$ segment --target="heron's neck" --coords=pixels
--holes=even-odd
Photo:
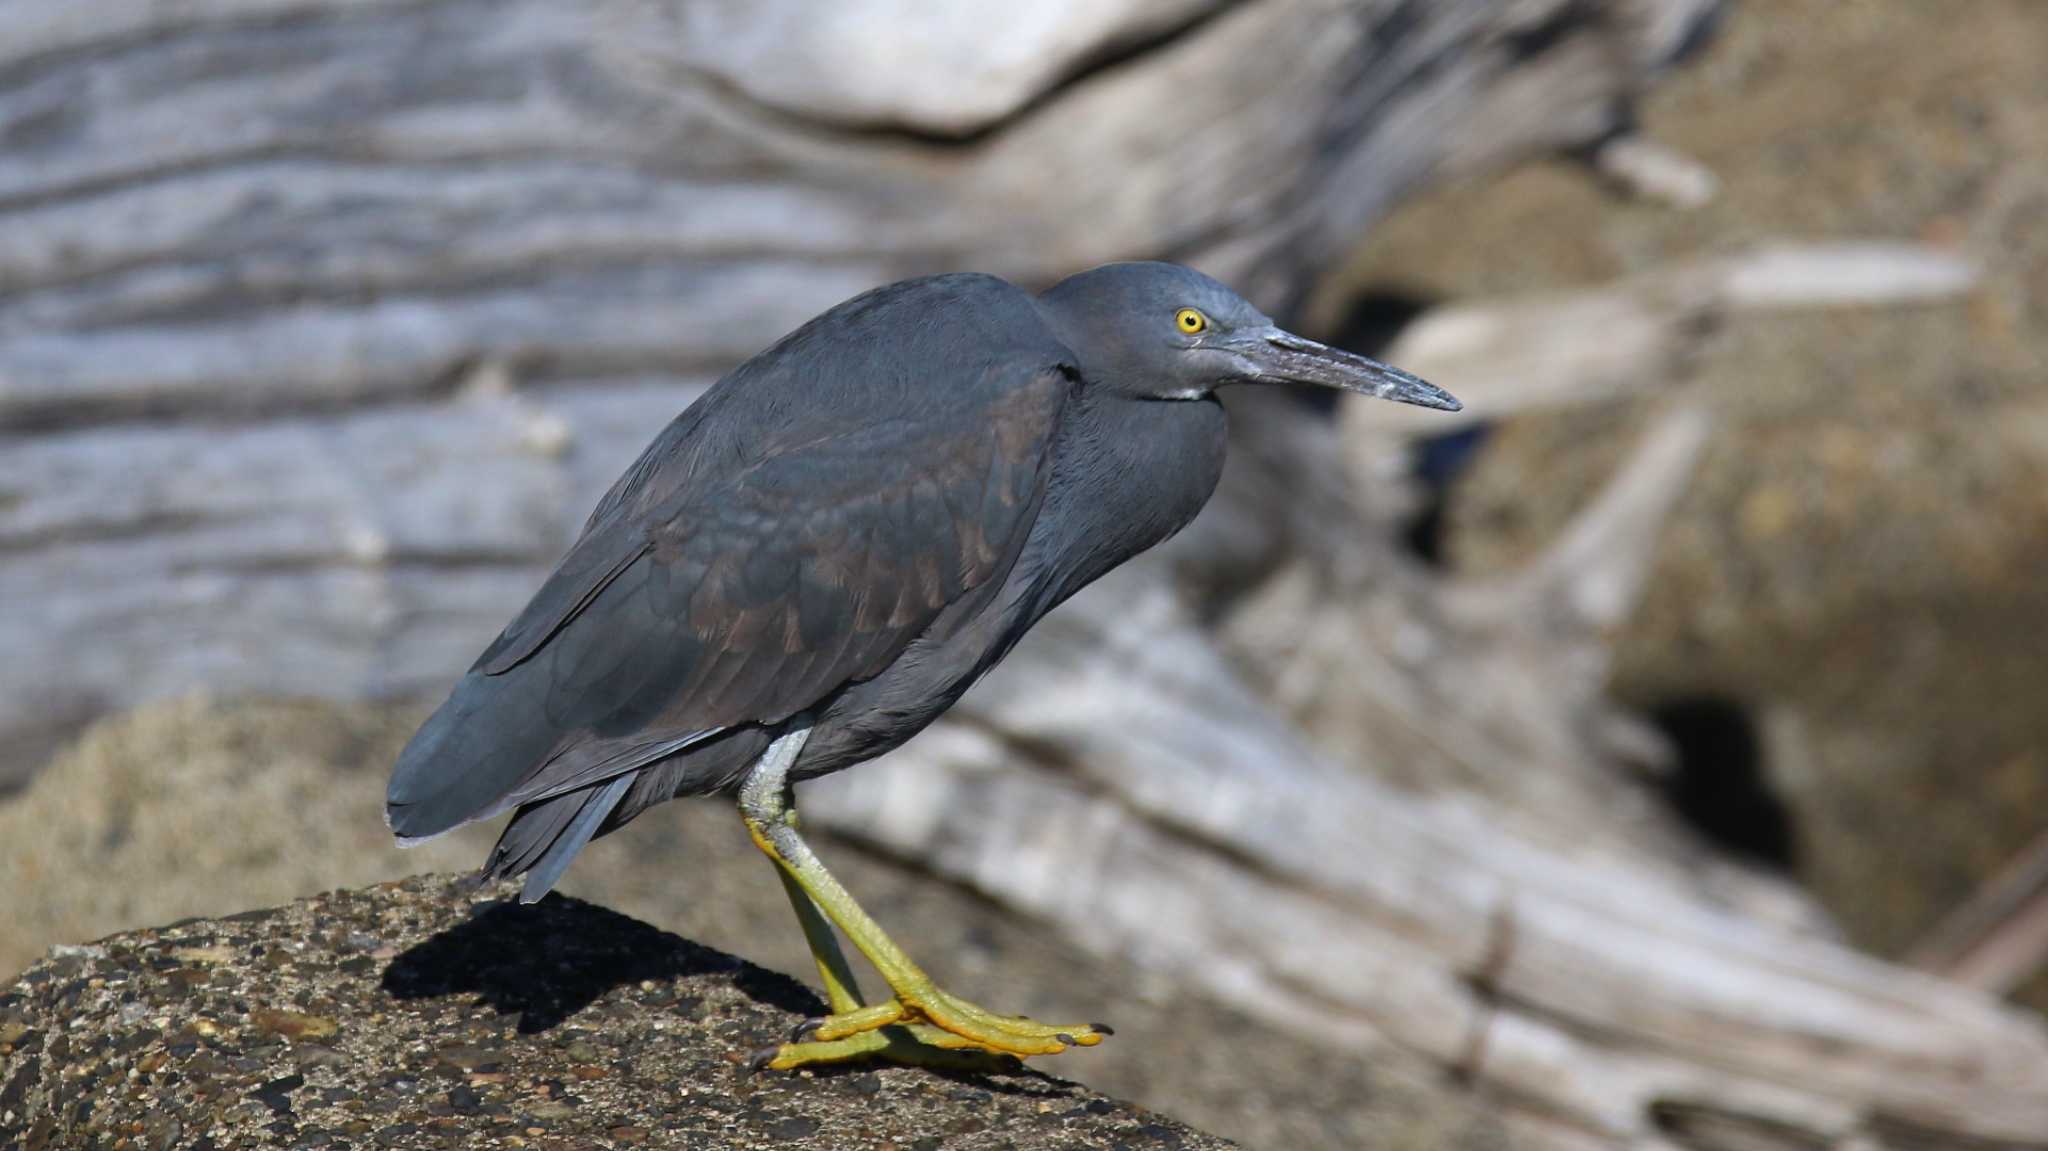
[[[1043,612],[1110,569],[1172,536],[1194,519],[1215,489],[1224,464],[1226,423],[1222,407],[1213,399],[1183,401],[1145,400],[1083,385],[1062,417],[1045,504],[1033,532],[1031,547],[1045,565],[1034,572]]]

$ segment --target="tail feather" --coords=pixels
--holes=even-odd
[[[604,829],[605,820],[631,788],[635,775],[628,773],[605,783],[520,807],[501,834],[475,879],[478,885],[523,875],[528,876],[519,896],[522,903],[536,902],[552,888],[577,854]]]
[[[479,885],[522,875],[534,866],[556,840],[560,838],[588,797],[578,792],[555,797],[521,808],[506,825],[476,878]]]
[[[473,672],[459,682],[450,696],[416,733],[398,758],[387,790],[386,821],[402,843],[416,843],[505,809],[504,798],[536,764],[546,761],[563,734],[549,719],[536,693],[545,686],[535,677],[513,675],[489,679]]]
[[[546,683],[529,663],[499,677],[465,676],[445,703],[423,725],[401,753],[387,789],[386,821],[403,846],[411,846],[467,823],[564,796],[580,794],[722,735],[721,729],[601,737],[588,730],[569,730],[549,720],[529,681]]]
[[[634,774],[630,772],[616,777],[587,795],[565,830],[555,837],[528,872],[519,898],[522,903],[535,903],[552,888],[572,860],[590,840],[633,783]],[[559,799],[568,799],[585,793],[573,793]],[[510,835],[513,825],[508,825],[506,835]]]

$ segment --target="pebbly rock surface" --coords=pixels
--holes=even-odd
[[[333,892],[278,908],[115,935],[91,946],[59,948],[0,994],[0,1148],[213,1148],[674,1147],[907,1148],[1224,1148],[1232,1144],[1031,1070],[992,1076],[945,1076],[897,1067],[755,1074],[746,1059],[823,1006],[801,984],[592,904],[558,896],[526,908],[444,877],[421,877],[371,888]]]

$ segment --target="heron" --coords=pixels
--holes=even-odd
[[[406,845],[510,811],[478,879],[524,878],[521,902],[543,898],[586,844],[672,797],[734,795],[751,841],[773,862],[816,962],[829,1010],[756,1061],[773,1069],[869,1058],[926,1065],[994,1056],[1030,1057],[1099,1044],[1111,1029],[1099,1024],[1049,1024],[994,1012],[941,989],[821,864],[800,830],[793,784],[854,766],[898,747],[943,714],[1043,616],[1099,576],[1187,526],[1214,492],[1225,462],[1226,414],[1215,393],[1228,385],[1308,384],[1454,412],[1462,406],[1451,394],[1395,367],[1288,332],[1218,280],[1178,264],[1127,261],[1077,273],[1036,294],[994,276],[956,272],[878,287],[827,310],[733,370],[674,418],[600,500],[564,559],[401,751],[387,789],[388,826]],[[868,960],[890,993],[873,1003],[864,999],[833,928]]]

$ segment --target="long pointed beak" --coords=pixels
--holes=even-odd
[[[1462,403],[1449,393],[1413,375],[1379,361],[1316,342],[1273,326],[1247,332],[1232,341],[1230,346],[1253,370],[1251,377],[1260,381],[1293,382],[1331,387],[1383,399],[1447,411],[1462,411]]]

